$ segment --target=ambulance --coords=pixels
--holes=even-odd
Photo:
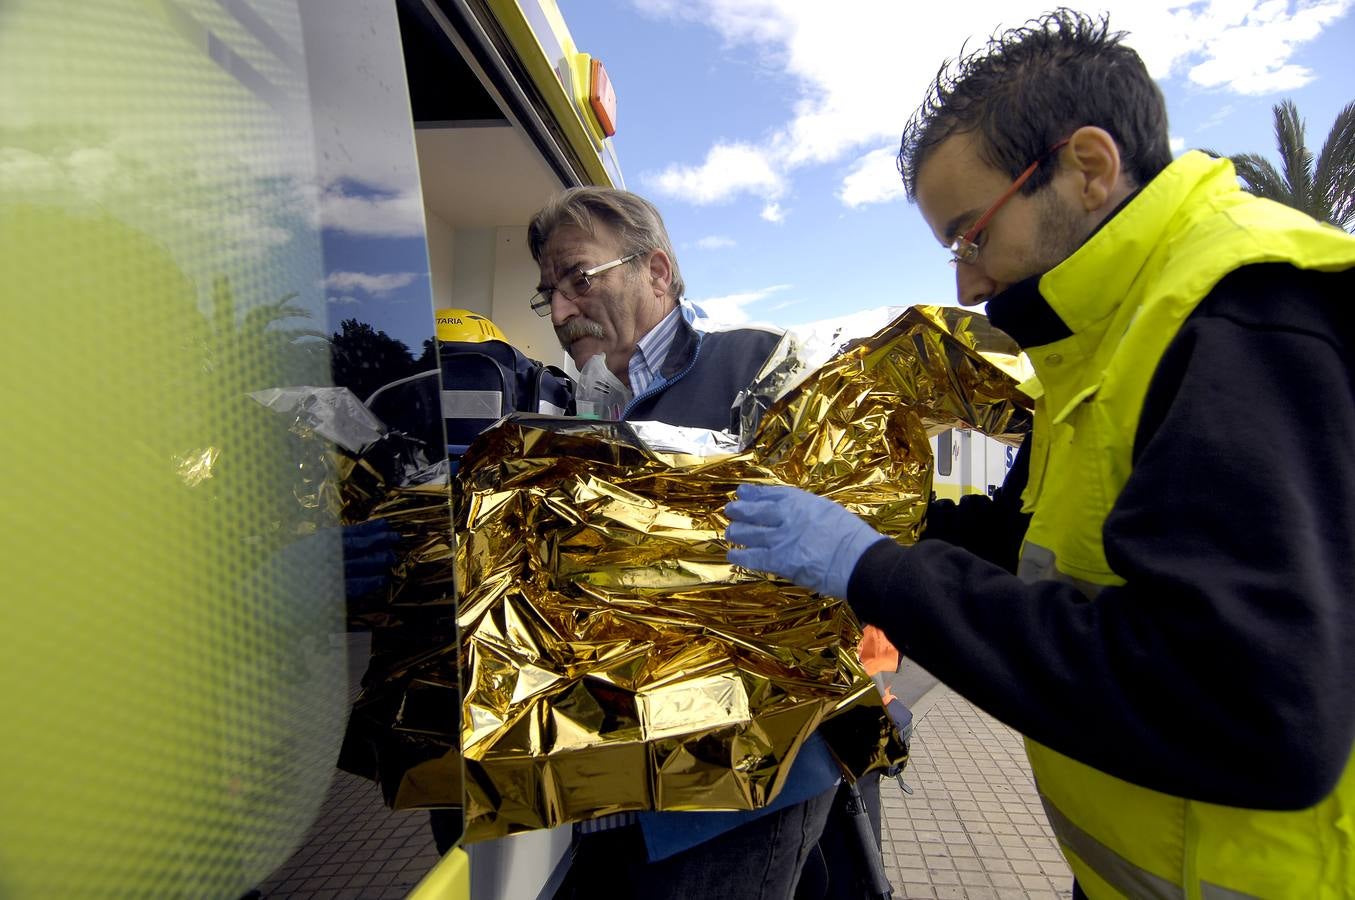
[[[991,496],[1001,487],[1015,460],[1017,449],[971,429],[963,428],[952,428],[930,438],[935,466],[933,474],[933,491],[939,499],[957,501],[966,495],[977,494]]]

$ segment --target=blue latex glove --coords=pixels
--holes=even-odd
[[[730,562],[746,568],[770,572],[821,594],[845,599],[851,574],[866,549],[885,537],[838,503],[797,488],[746,484],[738,487],[736,499],[724,508],[731,522],[725,537],[732,544],[742,545],[745,549],[731,549],[726,556]]]
[[[385,518],[354,525],[344,526],[342,530],[342,540],[344,563],[345,594],[350,598],[356,598],[380,589],[390,582],[392,571],[397,559],[394,549],[401,536],[390,528]]]

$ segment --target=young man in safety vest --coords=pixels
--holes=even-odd
[[[1239,189],[1231,163],[1195,151],[1171,160],[1164,102],[1138,56],[1102,21],[1061,10],[1006,34],[944,69],[904,134],[900,165],[908,192],[954,262],[960,303],[979,304],[1025,348],[1039,376],[1029,387],[1037,405],[1022,504],[1030,525],[1006,536],[1021,547],[1017,575],[944,539],[901,548],[831,501],[789,488],[744,487],[729,508],[731,560],[846,598],[864,621],[878,625],[901,650],[984,709],[1025,734],[1034,777],[1082,897],[1334,897],[1355,895],[1355,690],[1355,478],[1349,462],[1355,442],[1355,237]]]

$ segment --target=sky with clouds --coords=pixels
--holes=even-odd
[[[905,198],[894,163],[900,132],[943,60],[1002,26],[1016,25],[1049,7],[974,0],[962,6],[869,0],[556,0],[580,49],[603,60],[618,96],[617,150],[628,187],[657,202],[674,240],[690,296],[714,318],[728,322],[759,321],[792,326],[881,306],[953,302],[953,276],[940,249]],[[1274,156],[1272,105],[1291,97],[1308,123],[1309,147],[1319,149],[1337,111],[1355,97],[1355,0],[1169,0],[1114,0],[1087,12],[1108,11],[1113,28],[1125,31],[1167,96],[1173,151],[1205,146],[1223,153],[1258,152]]]

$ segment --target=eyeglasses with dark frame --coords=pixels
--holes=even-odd
[[[1063,139],[1052,146],[1026,168],[1011,184],[1004,192],[976,221],[965,233],[951,243],[947,249],[951,254],[950,265],[954,267],[961,263],[972,264],[978,256],[980,246],[976,241],[993,217],[1036,171],[1040,165],[1068,143],[1070,139]]]
[[[531,298],[530,305],[539,317],[545,317],[550,314],[552,298],[557,291],[567,299],[572,301],[588,294],[596,276],[640,257],[644,253],[634,253],[588,269],[573,272],[561,278],[554,287],[539,290]]]

